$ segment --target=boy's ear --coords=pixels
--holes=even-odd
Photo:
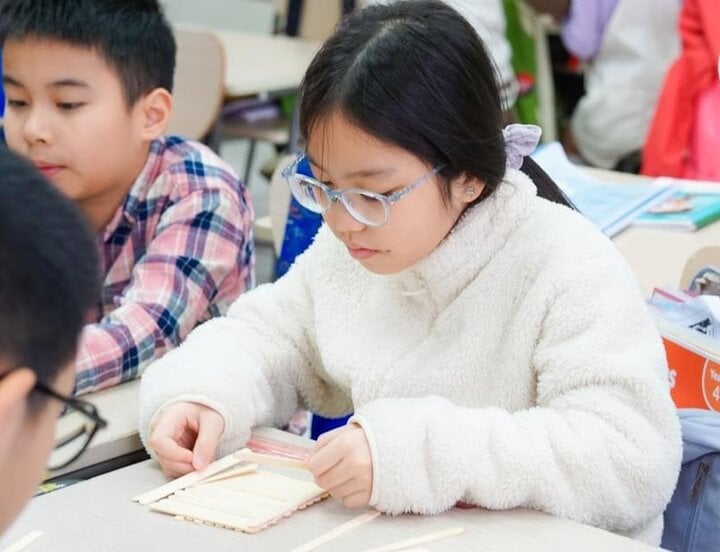
[[[16,437],[23,425],[24,420],[27,415],[27,400],[36,382],[34,371],[24,368],[13,370],[0,379],[0,421],[0,458],[4,458],[11,453],[15,445]]]
[[[172,96],[165,88],[156,88],[139,100],[143,125],[143,140],[151,141],[161,136],[165,131],[168,125],[172,112],[173,103]]]

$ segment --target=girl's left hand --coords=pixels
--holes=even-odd
[[[372,457],[369,445],[363,429],[358,425],[352,423],[344,427],[339,428],[324,434],[319,438],[315,450],[308,461],[308,467],[317,485],[330,492],[331,496],[342,501],[343,505],[352,508],[366,506],[371,498],[373,475]]]

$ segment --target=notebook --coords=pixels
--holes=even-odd
[[[672,183],[668,181],[633,182],[629,183],[611,181],[597,178],[584,171],[568,159],[561,144],[557,141],[538,148],[532,157],[558,185],[581,213],[598,226],[607,236],[612,237],[630,225],[641,215],[656,205],[663,202],[673,194],[675,189]]]
[[[718,193],[706,192],[678,191],[664,204],[658,207],[662,211],[656,212],[652,211],[644,214],[637,219],[635,224],[639,226],[645,226],[660,227],[685,231],[694,231],[720,219],[720,185],[718,185]]]

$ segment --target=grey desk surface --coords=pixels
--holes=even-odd
[[[175,519],[171,516],[155,513],[131,501],[131,497],[163,484],[165,479],[154,461],[149,460],[34,499],[0,542],[0,551],[36,529],[44,534],[28,548],[28,552],[98,551],[117,552],[146,550],[174,552],[207,552],[217,550],[251,550],[274,551],[289,550],[318,536],[357,516],[361,512],[344,509],[337,501],[327,500],[283,519],[276,525],[254,535],[250,535]],[[322,547],[322,551],[354,552],[457,526],[466,529],[463,535],[426,545],[423,549],[437,551],[480,550],[486,552],[648,552],[655,549],[624,537],[537,512],[525,510],[493,512],[478,509],[454,510],[436,517],[402,516],[393,518],[382,516]]]

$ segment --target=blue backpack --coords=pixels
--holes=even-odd
[[[675,552],[720,552],[720,413],[697,409],[680,409],[679,413],[682,426],[683,444],[683,461],[678,483],[672,499],[665,512],[665,528],[662,541],[662,547]]]

